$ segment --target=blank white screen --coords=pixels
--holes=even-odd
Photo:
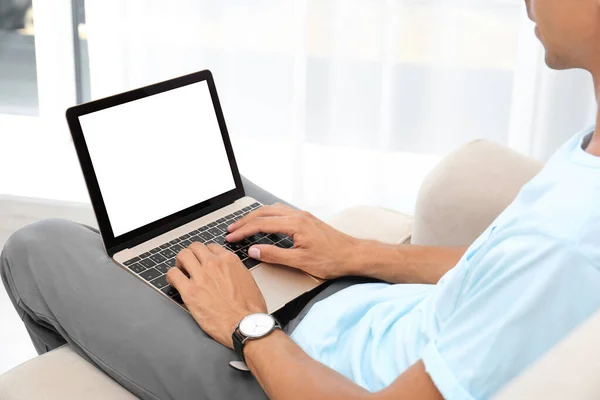
[[[207,83],[203,81],[79,117],[81,126],[115,237],[234,189],[235,184]]]

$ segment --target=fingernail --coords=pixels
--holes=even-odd
[[[248,255],[252,258],[259,260],[260,258],[260,250],[259,248],[252,246],[254,247],[250,247],[248,251]]]
[[[226,241],[230,242],[230,240],[231,234],[227,235],[226,234],[225,240],[226,238]]]

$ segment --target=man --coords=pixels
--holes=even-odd
[[[268,397],[279,399],[484,399],[492,396],[600,307],[600,134],[583,131],[563,146],[552,158],[542,172],[523,188],[516,199],[468,249],[386,245],[352,238],[337,231],[307,213],[279,205],[262,207],[229,227],[228,241],[236,241],[257,232],[281,232],[294,237],[294,249],[281,249],[264,244],[249,249],[251,257],[298,268],[333,282],[313,299],[287,327],[246,343],[243,353],[251,374],[228,368],[232,355],[232,331],[245,316],[266,311],[265,302],[250,274],[235,256],[216,245],[193,244],[177,256],[177,267],[168,271],[168,281],[179,290],[194,320],[117,268],[104,254],[96,231],[65,221],[45,221],[20,230],[8,241],[2,256],[2,277],[39,353],[69,342],[77,351],[137,395],[146,398],[249,399]],[[547,50],[546,63],[555,69],[582,68],[590,71],[600,92],[600,0],[531,0],[526,2],[530,16],[538,25],[536,32]],[[249,194],[264,202],[270,199],[254,187],[246,187]]]

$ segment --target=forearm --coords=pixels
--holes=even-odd
[[[466,247],[442,247],[407,245],[394,245],[373,241],[361,240],[353,251],[355,255],[349,263],[348,274],[352,275],[370,277],[393,283],[416,283],[435,284],[449,270],[455,266],[466,251]]]
[[[361,399],[369,397],[370,393],[335,371],[316,361],[309,356],[284,333],[279,329],[266,337],[255,341],[249,340],[245,346],[244,352],[247,364],[267,394],[270,399],[332,399]]]

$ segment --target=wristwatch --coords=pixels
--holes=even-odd
[[[245,364],[245,359],[243,351],[245,343],[249,340],[255,340],[267,336],[276,329],[281,329],[281,326],[277,320],[271,315],[264,313],[255,313],[247,316],[242,319],[232,333],[232,338],[235,352],[236,352]]]

